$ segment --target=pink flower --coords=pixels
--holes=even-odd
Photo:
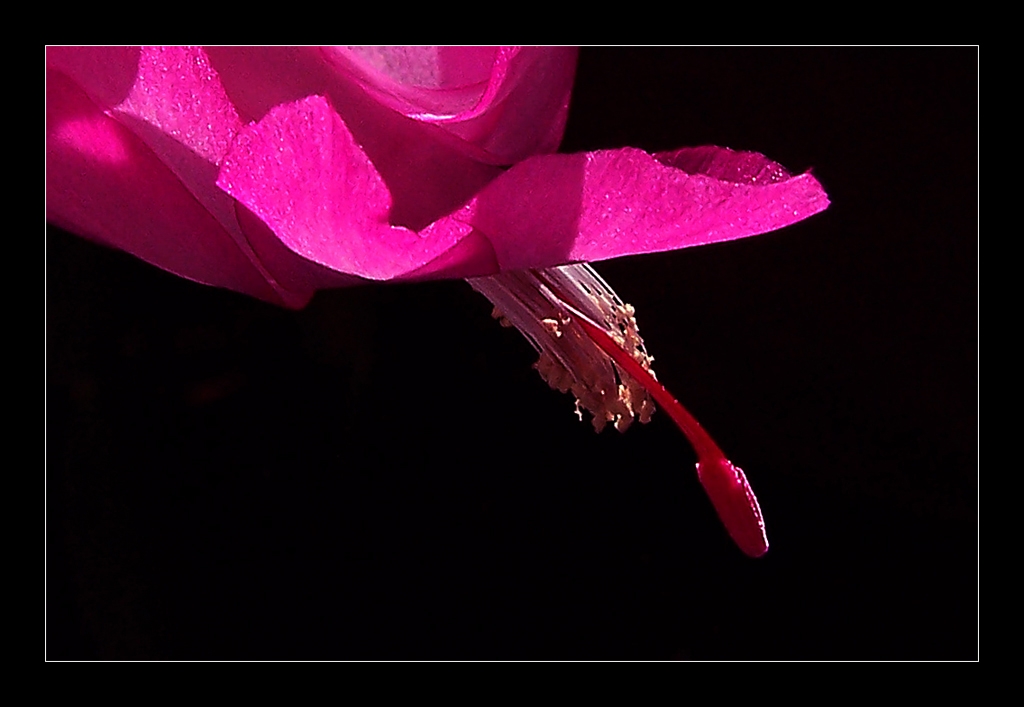
[[[610,421],[621,429],[651,413],[648,392],[672,412],[669,394],[657,392],[630,310],[586,265],[564,272],[544,269],[740,238],[784,227],[827,208],[827,196],[811,174],[793,175],[763,156],[707,146],[654,155],[630,148],[571,155],[555,154],[565,126],[576,50],[554,48],[156,48],[54,48],[47,51],[47,216],[52,222],[187,278],[292,307],[302,307],[317,290],[369,281],[469,278],[498,308],[541,352],[541,373],[553,386],[571,391],[595,416],[595,427]],[[750,527],[733,528],[722,507],[741,497],[763,537],[759,511],[743,475],[716,450],[702,457],[703,469],[726,469],[704,483],[734,537],[751,555],[763,552]],[[625,362],[608,348],[633,347]]]
[[[753,235],[785,226],[824,209],[829,202],[817,181],[809,174],[794,176],[762,156],[708,147],[652,156],[633,148],[572,155],[554,155],[564,127],[575,64],[575,50],[483,48],[418,49],[54,48],[47,51],[47,214],[52,223],[126,251],[179,275],[291,306],[303,306],[315,290],[375,280],[466,277],[667,250]]]

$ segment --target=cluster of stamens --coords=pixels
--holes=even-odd
[[[639,334],[633,307],[623,302],[587,263],[546,270],[506,273],[482,280],[470,281],[472,286],[490,299],[494,305],[493,315],[503,326],[519,328],[538,352],[539,357],[534,367],[552,388],[575,396],[577,415],[583,408],[592,414],[595,431],[600,432],[610,423],[621,433],[629,428],[635,419],[647,424],[656,408],[644,387],[606,355],[563,309],[543,295],[543,291],[556,292],[561,301],[568,301],[607,328],[608,335],[644,369],[653,376],[652,361]]]

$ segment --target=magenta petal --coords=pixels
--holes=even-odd
[[[482,234],[474,230],[450,249],[422,267],[400,277],[404,281],[413,281],[437,279],[463,279],[484,277],[497,274],[501,269],[491,244]],[[437,225],[448,228],[447,219]]]
[[[242,292],[270,301],[284,303],[288,300],[274,290],[254,264],[242,253],[234,239],[154,153],[133,133],[106,115],[72,80],[56,70],[47,72],[47,218],[56,224],[135,255],[159,267],[189,279]]]
[[[465,152],[477,159],[495,164],[512,164],[529,156],[556,151],[564,131],[576,63],[577,49],[564,47],[337,47],[325,49],[326,56],[341,72],[349,74],[382,104],[408,117],[437,125],[461,141]]]
[[[758,153],[734,150],[712,146],[685,147],[674,151],[655,153],[654,158],[663,164],[691,174],[708,176],[721,181],[752,185],[783,182],[794,176],[781,165]]]
[[[316,96],[273,109],[260,122],[243,129],[222,165],[217,184],[261,219],[290,251],[333,271],[375,280],[389,279],[415,271],[450,250],[473,230],[468,224],[445,218],[419,233],[390,224],[391,196],[380,175],[352,136],[347,127],[323,97]]]
[[[441,120],[469,113],[482,104],[491,84],[499,82],[510,55],[515,55],[517,48],[494,47],[392,46],[324,46],[325,57],[341,71],[351,75],[383,104],[408,117]]]
[[[57,70],[73,81],[93,102],[100,110],[108,110],[114,108],[126,99],[137,81],[140,51],[139,47],[46,47],[46,66],[48,71]]]
[[[135,254],[157,266],[193,280],[237,290],[279,303],[297,307],[307,302],[313,291],[289,292],[277,283],[251,250],[235,218],[235,202],[215,185],[219,162],[242,124],[202,49],[186,47],[144,47],[140,49],[63,48],[48,50],[47,205],[49,218],[67,228]]]
[[[114,109],[115,113],[149,125],[157,132],[210,163],[217,164],[225,153],[242,124],[205,52],[197,47],[144,47],[140,50],[136,82],[127,98]],[[166,155],[157,146],[154,150],[166,161],[174,160],[175,154]]]
[[[520,163],[486,187],[457,218],[467,220],[491,240],[502,269],[541,267],[576,261],[596,261],[629,255],[672,250],[766,233],[804,219],[825,209],[829,202],[821,184],[809,174],[794,176],[760,155],[707,146],[656,157],[632,148],[575,155],[542,155]]]
[[[135,49],[85,48],[58,48],[47,51],[48,66],[66,73],[111,117],[136,134],[230,233],[241,240],[233,213],[233,203],[215,185],[217,166],[242,125],[204,51],[195,47],[143,47]]]

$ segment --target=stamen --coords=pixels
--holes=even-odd
[[[570,392],[577,398],[577,412],[582,406],[593,415],[593,426],[598,433],[610,422],[622,433],[637,419],[646,424],[655,408],[647,392],[611,359],[578,327],[564,320],[558,308],[541,294],[542,287],[558,292],[562,301],[569,302],[592,319],[603,323],[620,347],[629,351],[638,365],[649,371],[653,360],[647,353],[637,330],[633,308],[622,302],[606,282],[587,264],[576,264],[551,269],[510,272],[469,281],[472,287],[489,299],[494,306],[493,316],[504,326],[515,326],[530,341],[540,356],[534,367],[551,387],[562,392]]]

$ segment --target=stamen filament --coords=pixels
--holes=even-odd
[[[661,406],[689,440],[698,457],[697,468],[698,477],[730,535],[743,552],[752,557],[760,557],[768,550],[768,544],[759,504],[742,470],[731,463],[694,417],[676,400],[672,394],[615,342],[601,326],[554,294],[549,288],[542,286],[541,293],[566,316],[575,321],[592,341],[629,375],[633,377]]]

